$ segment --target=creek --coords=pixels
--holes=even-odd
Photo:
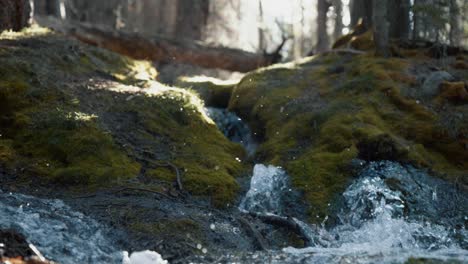
[[[370,162],[359,161],[361,165],[361,171],[341,196],[341,208],[337,214],[338,223],[331,227],[325,228],[325,223],[319,227],[307,225],[305,219],[291,218],[301,226],[309,240],[315,243],[307,248],[287,247],[280,251],[265,253],[257,253],[243,257],[242,261],[257,263],[267,262],[280,263],[403,263],[412,258],[426,258],[438,261],[458,261],[462,263],[468,262],[468,233],[466,229],[468,218],[468,194],[453,184],[433,177],[426,172],[410,166],[388,161]],[[255,163],[249,188],[239,205],[239,210],[258,214],[283,216],[285,209],[285,199],[291,191],[287,172],[283,168]],[[235,115],[224,110],[209,109],[208,113],[228,138],[241,143],[248,149],[248,153],[252,156],[255,151],[248,148],[257,144],[250,142],[252,137],[247,125]]]

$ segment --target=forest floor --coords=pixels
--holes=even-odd
[[[285,167],[291,176],[294,186],[303,192],[318,220],[332,212],[330,205],[353,176],[350,164],[353,159],[393,159],[433,170],[447,179],[466,185],[466,124],[467,112],[466,103],[467,57],[453,58],[444,62],[417,55],[409,59],[378,59],[368,55],[334,54],[319,56],[295,63],[274,66],[247,74],[239,84],[201,86],[180,80],[177,84],[192,88],[188,90],[165,86],[155,80],[157,74],[150,63],[134,61],[109,52],[87,46],[42,29],[4,34],[0,39],[0,110],[4,114],[0,120],[0,182],[4,191],[21,192],[48,198],[59,198],[78,210],[120,231],[115,233],[116,241],[127,250],[155,250],[172,263],[185,263],[191,261],[215,262],[226,252],[251,252],[260,248],[258,234],[271,243],[267,247],[274,249],[302,243],[285,229],[274,232],[259,220],[239,213],[237,205],[253,163],[239,144],[230,143],[204,114],[203,103],[192,90],[199,91],[201,97],[234,111],[247,120],[262,142],[254,160]],[[446,92],[441,93],[431,82],[440,83],[448,81]],[[449,68],[446,75],[440,68]],[[421,78],[432,74],[434,79]],[[451,67],[458,62],[460,67]]]

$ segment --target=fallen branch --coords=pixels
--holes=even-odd
[[[286,228],[290,230],[295,233],[303,240],[306,247],[314,246],[318,245],[323,246],[327,246],[328,244],[326,240],[331,240],[327,237],[324,238],[319,229],[316,225],[308,225],[294,217],[289,217],[281,216],[269,213],[264,213],[248,212],[248,214],[263,221],[264,222],[273,225]]]
[[[267,244],[263,237],[252,224],[243,217],[241,216],[239,216],[236,220],[246,228],[248,233],[255,239],[257,249],[263,251],[268,249]]]

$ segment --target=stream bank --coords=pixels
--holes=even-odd
[[[425,254],[436,261],[462,261],[466,256],[466,207],[466,161],[466,103],[448,95],[442,90],[427,94],[424,85],[438,75],[425,63],[436,63],[430,57],[417,60],[413,57],[384,60],[368,55],[327,54],[284,65],[277,65],[247,74],[239,84],[226,87],[219,93],[209,93],[215,98],[222,98],[218,105],[229,109],[211,109],[206,113],[203,103],[194,92],[167,86],[154,81],[156,73],[149,63],[136,61],[78,43],[43,29],[31,29],[21,33],[4,33],[0,39],[0,108],[2,112],[0,132],[0,181],[5,192],[9,217],[22,214],[38,221],[54,222],[48,211],[67,212],[63,225],[51,226],[50,234],[74,237],[80,229],[66,219],[84,219],[88,226],[97,228],[84,232],[92,237],[96,230],[112,230],[102,243],[105,248],[95,257],[112,256],[109,252],[155,250],[172,263],[241,262],[246,263],[349,262],[362,263],[385,262],[405,262],[412,256],[419,258]],[[447,69],[453,79],[440,81],[445,90],[467,78],[467,73],[451,67]],[[288,227],[266,223],[267,217],[291,221],[300,225],[302,230],[297,234]],[[27,237],[45,248],[48,241],[34,236],[34,230],[24,228]],[[58,246],[52,246],[50,258],[59,261],[63,252],[53,253]],[[33,200],[34,208],[27,209],[28,198]],[[80,247],[80,241],[63,251]],[[392,258],[397,252],[403,252],[400,259]]]

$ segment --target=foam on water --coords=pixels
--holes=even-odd
[[[29,243],[34,244],[45,257],[63,264],[86,263],[121,263],[122,259],[122,254],[115,246],[112,240],[107,236],[106,229],[94,220],[87,217],[81,213],[74,211],[60,200],[52,199],[41,199],[36,197],[19,194],[7,193],[0,191],[0,229],[15,229],[27,237]]]
[[[270,213],[281,214],[283,210],[283,199],[284,194],[288,189],[288,183],[287,185],[288,178],[286,173],[282,168],[270,165],[268,166],[261,164],[255,164],[253,171],[253,175],[251,179],[250,187],[240,204],[239,209],[243,211],[248,211],[264,213]]]
[[[346,208],[338,215],[342,223],[328,231],[330,235],[335,238],[327,247],[311,247],[303,249],[287,248],[283,251],[291,255],[289,261],[300,259],[306,263],[401,263],[412,257],[421,257],[442,260],[456,260],[464,262],[468,260],[468,252],[466,246],[468,239],[463,220],[468,212],[463,209],[464,204],[467,200],[466,194],[458,194],[459,200],[433,202],[432,198],[435,188],[439,188],[439,194],[452,195],[458,191],[448,184],[430,177],[426,174],[413,168],[407,168],[392,162],[380,162],[370,164],[361,174],[359,178],[343,192]],[[448,212],[462,208],[459,215],[444,215],[443,210]],[[390,188],[389,183],[399,182],[398,188]],[[407,191],[415,188],[421,189],[419,193]],[[459,219],[458,225],[451,225],[454,219]]]

